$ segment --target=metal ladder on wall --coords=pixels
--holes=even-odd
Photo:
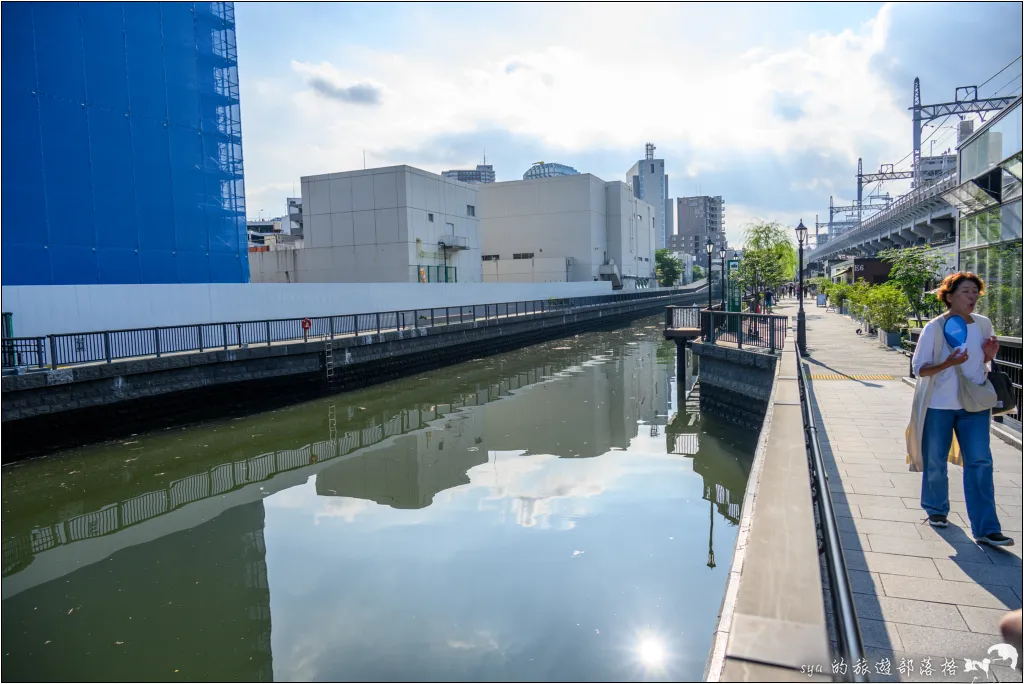
[[[332,340],[325,336],[324,342],[325,366],[326,380],[329,388],[333,388],[335,377],[335,369],[334,365]]]

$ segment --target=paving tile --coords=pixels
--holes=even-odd
[[[890,506],[878,506],[862,505],[858,507],[859,517],[880,520],[889,520],[901,522],[909,522],[919,524],[923,524],[927,517],[923,510],[919,508],[915,510]]]
[[[1018,505],[1016,506],[1002,503],[998,503],[997,507],[1001,516],[1005,515],[1009,518],[1019,521],[1024,517],[1024,507]]]
[[[895,496],[887,496],[867,494],[860,494],[850,493],[846,495],[846,503],[861,506],[875,506],[907,509],[908,508],[905,504],[905,499]]]
[[[891,485],[884,486],[865,484],[851,484],[847,485],[844,481],[844,486],[849,493],[871,495],[899,497],[907,492],[902,492]]]
[[[987,546],[978,545],[978,548],[986,555],[989,560],[995,564],[1020,568],[1022,566],[1021,551],[1021,547],[1018,545],[1007,547],[994,548]]]
[[[939,579],[940,576],[931,558],[920,558],[912,556],[897,555],[866,551],[859,553],[845,554],[846,563],[849,569],[867,571],[883,574],[921,578]]]
[[[832,506],[835,514],[837,518],[844,517],[853,517],[859,514],[858,506],[852,506],[848,504],[838,502],[833,499]]]
[[[968,626],[955,605],[883,596],[873,596],[865,594],[853,594],[858,617],[876,620],[883,620],[890,623],[902,623],[968,631]]]
[[[880,577],[886,596],[961,605],[1010,610],[1019,607],[1019,600],[1010,588],[1001,586],[982,587],[973,583],[882,574]]]
[[[888,624],[884,621],[864,618],[858,616],[858,625],[860,629],[863,644],[868,647],[877,647],[885,649],[902,650],[902,642],[894,624]]]
[[[986,657],[988,648],[995,643],[990,635],[957,630],[952,630],[905,624],[896,624],[895,628],[906,651],[923,655],[930,655],[939,659],[950,658],[959,658],[958,671],[963,665],[962,658],[969,658],[980,661]],[[981,672],[983,681],[985,674]]]
[[[880,595],[884,594],[879,575],[876,573],[860,570],[848,569],[848,575],[852,592],[866,594]]]
[[[844,518],[836,520],[841,531],[863,534],[876,534],[894,537],[902,537],[917,540],[922,538],[917,528],[921,526],[912,522],[903,522],[862,518]]]
[[[996,681],[1001,682],[1022,682],[1022,672],[1019,670],[1014,670],[1007,666],[996,663],[991,663],[989,667],[992,674]]]
[[[984,562],[987,557],[984,551],[973,543],[953,543],[943,540],[910,539],[870,534],[868,538],[872,550],[877,552],[931,558],[956,558],[967,561]]]
[[[998,585],[1021,589],[1022,583],[1022,573],[1013,567],[999,566],[988,563],[977,563],[947,559],[935,559],[934,564],[942,579],[963,582],[973,582],[983,586]]]
[[[839,534],[842,547],[844,551],[871,551],[867,535],[860,535],[855,532],[852,533],[840,531]]]
[[[1001,636],[1001,632],[999,628],[999,623],[1006,614],[1007,611],[1001,609],[983,608],[972,606],[958,606],[959,612],[971,631],[979,633]]]

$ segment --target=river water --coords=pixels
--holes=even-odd
[[[661,340],[660,316],[612,331],[588,333],[281,410],[139,435],[3,468],[2,677],[9,680],[388,680],[692,680],[701,679],[722,599],[756,435],[715,421],[676,400],[674,345]]]

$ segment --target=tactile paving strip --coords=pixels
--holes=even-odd
[[[886,374],[856,374],[852,375],[836,374],[811,374],[811,380],[886,380],[890,381],[895,379],[894,376]]]

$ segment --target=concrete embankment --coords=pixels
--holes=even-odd
[[[586,308],[541,313],[352,337],[204,352],[66,368],[3,378],[4,462],[91,440],[126,434],[153,427],[218,416],[234,410],[263,408],[315,395],[325,390],[325,344],[330,344],[335,368],[334,391],[352,389],[589,330],[605,328],[662,311],[666,305],[695,303],[703,294],[679,292],[658,297],[605,304]]]
[[[761,352],[694,344],[694,353],[700,356],[702,409],[745,423],[756,421],[762,428],[744,499],[735,551],[705,676],[706,681],[831,681],[828,631],[817,543],[817,535],[799,390],[796,377],[797,361],[793,340],[788,340],[781,356]]]

